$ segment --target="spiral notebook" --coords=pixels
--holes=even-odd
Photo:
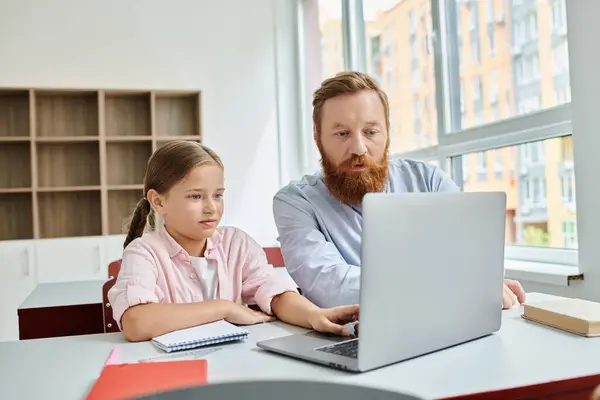
[[[200,347],[225,342],[243,340],[247,339],[249,332],[226,321],[222,320],[215,322],[175,331],[153,338],[152,343],[165,352],[170,352]]]

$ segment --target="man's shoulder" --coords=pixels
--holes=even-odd
[[[317,193],[318,191],[317,186],[319,182],[322,182],[322,174],[318,171],[317,173],[304,175],[301,179],[292,181],[278,190],[274,197],[280,200],[295,198],[307,198]]]
[[[437,169],[436,166],[424,161],[400,158],[392,158],[389,163],[390,167],[390,175],[397,178],[414,177],[420,178],[423,177],[429,177],[433,175]]]

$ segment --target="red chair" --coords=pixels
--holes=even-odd
[[[117,260],[110,263],[108,269],[108,281],[104,283],[102,288],[104,333],[119,332],[119,329],[116,322],[113,318],[112,308],[108,299],[108,292],[115,283],[117,277],[121,266],[121,260]],[[284,262],[280,247],[270,247],[268,248],[264,248],[268,262],[275,267],[285,267]]]

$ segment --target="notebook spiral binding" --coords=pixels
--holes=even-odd
[[[168,346],[164,346],[159,343],[153,341],[158,347],[167,352],[179,351],[181,350],[192,349],[197,347],[204,346],[226,342],[230,341],[243,340],[248,339],[248,333],[222,335],[206,338],[199,340],[186,341]]]

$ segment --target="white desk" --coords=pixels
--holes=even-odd
[[[534,324],[521,318],[521,309],[503,311],[503,327],[496,334],[455,347],[363,374],[348,373],[266,352],[255,347],[255,341],[306,331],[279,322],[248,327],[251,334],[247,342],[226,345],[222,350],[210,354],[206,357],[209,363],[209,382],[248,379],[292,379],[333,380],[400,391],[426,398],[437,398],[539,383],[573,377],[600,373],[600,338],[584,338]],[[69,337],[0,343],[0,399],[82,399],[93,385],[113,347],[117,344],[121,346],[119,361],[124,362],[155,355],[165,354],[149,343],[126,343],[120,333]],[[530,300],[540,297],[531,293]]]

